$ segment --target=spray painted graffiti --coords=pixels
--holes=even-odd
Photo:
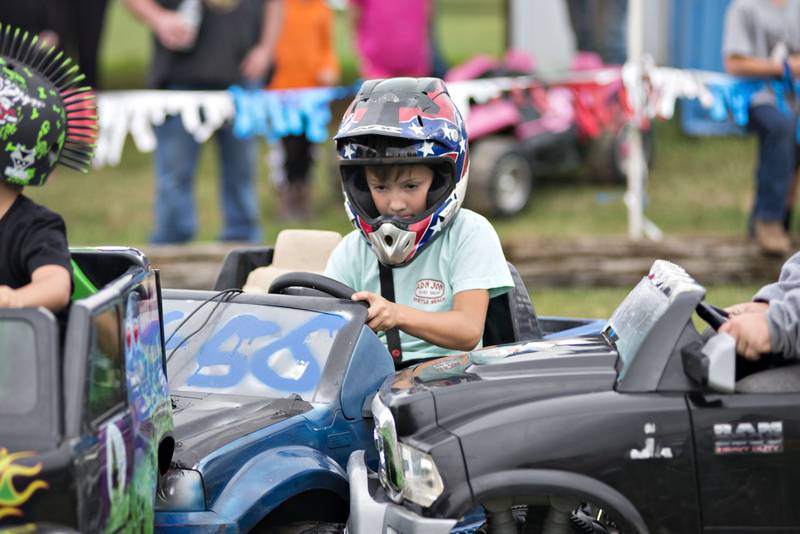
[[[155,292],[155,288],[145,288],[147,294],[145,299],[137,292],[133,292],[128,296],[125,315],[125,343],[129,398],[141,419],[149,418],[155,413],[163,399],[168,398],[168,387],[163,371],[161,356],[160,328],[157,301],[151,294]]]
[[[197,357],[197,370],[187,379],[187,385],[192,387],[221,389],[236,386],[249,374],[265,386],[283,391],[301,392],[313,390],[320,381],[321,367],[308,345],[308,337],[323,330],[332,338],[343,325],[344,319],[334,315],[318,314],[303,324],[283,335],[278,324],[249,315],[239,315],[232,318],[203,345]],[[259,347],[258,340],[267,337],[278,337],[272,343]],[[213,367],[225,369],[225,372],[209,372]]]
[[[7,76],[0,79],[0,98],[4,99],[12,105],[17,105],[28,106],[36,108],[42,108],[46,105],[40,100],[30,97],[28,93],[20,87],[20,85],[11,80]],[[24,79],[20,76],[17,81],[23,84],[26,84]]]
[[[6,147],[6,151],[10,153],[12,165],[8,166],[4,169],[4,174],[15,183],[24,185],[32,179],[33,175],[33,171],[32,167],[36,161],[35,149],[28,148],[18,143],[15,146],[9,143]]]
[[[37,479],[29,482],[27,486],[19,492],[15,486],[14,477],[20,477],[32,478],[39,474],[42,468],[42,463],[37,463],[31,466],[19,464],[19,460],[36,457],[34,452],[19,452],[9,454],[7,449],[0,447],[0,519],[10,516],[22,517],[21,506],[25,504],[37,490],[49,488],[47,482]]]
[[[128,525],[137,525],[139,532],[150,533],[153,529],[158,447],[162,438],[172,430],[172,423],[167,381],[163,369],[160,316],[155,278],[150,277],[128,295],[125,308],[124,335],[128,400],[133,409],[133,431],[131,437],[122,432],[120,438],[125,435],[127,450],[118,447],[114,458],[107,458],[107,464],[117,472],[116,486],[109,485],[109,491],[116,487],[115,494],[109,494],[111,504],[111,517],[106,530],[111,531],[120,517],[125,517]],[[124,458],[132,462],[133,469],[121,462]]]

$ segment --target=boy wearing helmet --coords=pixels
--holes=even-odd
[[[71,266],[64,221],[59,215],[35,203],[22,193],[24,186],[42,186],[57,162],[85,172],[91,159],[91,151],[96,134],[92,126],[96,119],[93,95],[78,85],[82,77],[70,62],[18,29],[0,25],[0,308],[36,307],[43,306],[56,313],[65,309],[69,302],[71,290]]]
[[[393,357],[404,361],[441,356],[454,350],[467,351],[480,346],[489,299],[513,289],[513,282],[498,238],[491,224],[482,216],[461,207],[468,181],[468,149],[464,124],[442,81],[435,78],[395,78],[366,81],[343,117],[336,139],[346,210],[356,230],[345,237],[331,255],[325,274],[357,290],[352,299],[369,303],[368,326],[385,337]],[[399,343],[391,338],[400,330]]]

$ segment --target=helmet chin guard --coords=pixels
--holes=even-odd
[[[410,263],[445,230],[458,213],[466,192],[469,163],[465,125],[442,80],[435,78],[393,78],[366,81],[344,115],[335,137],[346,210],[355,228],[360,231],[381,263],[391,267],[400,267]],[[423,213],[411,219],[403,219],[378,213],[365,179],[365,167],[381,165],[424,165],[432,168],[434,177],[427,197],[427,206]]]
[[[382,223],[375,231],[369,233],[367,237],[372,247],[373,252],[375,253],[381,263],[388,266],[394,266],[404,264],[406,259],[413,253],[416,239],[416,232],[405,230],[397,227],[391,222]]]

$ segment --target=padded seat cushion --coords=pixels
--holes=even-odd
[[[800,392],[800,364],[796,364],[778,367],[752,374],[736,382],[736,393],[783,393]]]
[[[333,250],[343,237],[338,232],[318,230],[296,229],[288,229],[280,232],[277,237],[274,250],[272,263],[268,266],[259,267],[250,272],[243,287],[244,292],[266,293],[273,280],[284,273],[298,271],[323,274],[328,259]]]

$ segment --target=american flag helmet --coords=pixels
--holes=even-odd
[[[441,234],[455,218],[463,202],[468,180],[468,140],[464,123],[442,80],[435,78],[392,78],[366,81],[345,113],[335,138],[346,210],[352,223],[369,244],[381,263],[394,267],[407,265]],[[424,164],[433,169],[433,181],[427,195],[425,212],[413,218],[402,218],[378,213],[366,182],[365,167],[376,165],[401,165]]]

